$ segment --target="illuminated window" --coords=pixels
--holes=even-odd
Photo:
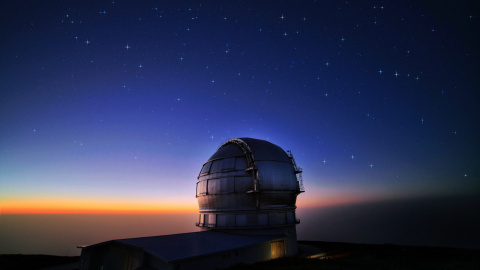
[[[285,245],[284,240],[278,240],[280,241],[275,241],[271,242],[271,259],[273,259],[280,258],[285,256]]]

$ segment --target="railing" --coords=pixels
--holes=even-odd
[[[288,151],[288,155],[290,158],[294,167],[298,184],[299,188],[299,193],[305,192],[303,181],[302,172],[303,172],[302,168],[298,167],[291,151],[289,149]]]
[[[303,179],[302,174],[301,172],[297,174],[297,180],[299,183],[299,191],[301,192],[305,192],[305,189],[303,183]]]

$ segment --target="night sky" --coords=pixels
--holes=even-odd
[[[250,137],[268,140],[293,153],[303,172],[305,192],[298,197],[297,207],[307,208],[401,199],[452,196],[476,196],[480,194],[480,153],[479,8],[475,1],[425,1],[267,1],[0,1],[0,45],[0,213],[72,213],[197,212],[195,193],[196,179],[203,163],[229,138]]]

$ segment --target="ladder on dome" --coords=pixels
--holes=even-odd
[[[302,168],[298,167],[291,151],[289,149],[288,151],[288,155],[291,160],[294,167],[297,180],[299,187],[299,193],[305,192],[303,181],[302,172],[303,172]]]

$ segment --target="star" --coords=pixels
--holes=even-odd
[[[422,117],[421,122],[422,126],[424,123],[424,119]]]
[[[396,71],[394,75],[393,73],[394,76],[398,77],[400,74]]]
[[[286,17],[282,14],[280,18],[282,19],[282,22]]]
[[[287,33],[285,31],[283,35],[286,36],[287,36]]]
[[[355,158],[353,154],[351,155],[351,159],[354,159]]]
[[[372,163],[368,166],[371,168],[373,168],[374,165]]]
[[[130,48],[131,48],[128,44],[124,47],[128,50]]]
[[[328,97],[328,93],[325,93],[324,95],[327,99]]]
[[[464,174],[465,179],[468,175],[466,174]]]
[[[378,72],[380,75],[384,72],[380,69]]]
[[[324,164],[325,165],[327,161],[326,161],[325,157],[323,161],[322,161]]]
[[[87,45],[91,43],[88,39],[87,39],[85,43],[87,44]]]
[[[329,66],[330,63],[328,61],[324,64],[327,66]]]
[[[142,68],[143,68],[142,64],[141,64],[137,67]]]
[[[214,83],[215,83],[215,80],[213,78],[211,82]]]

